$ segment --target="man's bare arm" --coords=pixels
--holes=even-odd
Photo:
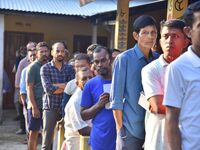
[[[34,82],[30,82],[32,83],[27,83],[27,96],[29,101],[30,101],[32,109],[33,117],[38,118],[40,118],[40,114],[41,115],[36,103],[34,95],[34,91],[33,90],[34,86]]]
[[[79,134],[83,136],[89,136],[90,134],[91,128],[92,127],[88,126],[83,128],[79,130],[78,129]]]
[[[99,112],[105,105],[105,104],[109,102],[109,94],[107,93],[103,93],[100,97],[98,102],[94,105],[88,108],[86,108],[82,107],[81,110],[81,116],[84,121],[87,120],[94,118],[97,112]]]
[[[166,124],[167,138],[169,142],[171,150],[181,150],[181,137],[179,127],[178,128],[179,122],[179,117],[180,109],[178,108],[167,106],[166,107]]]
[[[165,110],[166,112],[165,108],[166,107],[162,105],[163,99],[163,95],[157,95],[153,96],[148,99],[150,104],[150,108],[149,109],[152,113],[161,114],[165,114]]]
[[[65,83],[57,83],[52,85],[58,87],[58,89],[55,89],[57,90],[52,93],[55,94],[59,94],[63,93],[66,85]]]
[[[122,110],[113,110],[114,120],[115,118],[116,127],[118,131],[121,129],[123,123],[122,116]]]

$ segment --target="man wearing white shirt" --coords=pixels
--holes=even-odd
[[[65,130],[65,136],[66,140],[65,141],[67,146],[67,150],[79,150],[80,140],[80,135],[87,136],[91,135],[90,134],[91,127],[90,126],[90,122],[86,121],[83,121],[80,114],[80,108],[81,110],[80,104],[82,96],[82,91],[85,83],[93,76],[92,73],[89,68],[85,67],[82,68],[81,67],[77,73],[77,85],[78,87],[74,93],[71,97],[65,108],[65,115],[64,119],[65,125],[64,124]]]
[[[146,131],[145,142],[144,146],[145,150],[168,150],[168,145],[164,140],[165,134],[164,136],[165,113],[165,108],[162,104],[164,91],[164,84],[165,72],[168,65],[170,63],[174,60],[181,54],[183,49],[187,46],[188,41],[186,36],[183,30],[186,24],[182,21],[177,19],[175,20],[161,21],[161,32],[160,30],[161,35],[160,44],[164,53],[156,60],[145,66],[142,70],[142,81],[145,97],[149,101],[150,107],[150,112],[146,112],[146,122],[145,127]]]
[[[183,17],[187,26],[185,30],[188,36],[191,37],[192,44],[185,53],[172,63],[170,64],[166,73],[166,80],[165,86],[166,84],[164,95],[164,103],[163,103],[166,107],[166,127],[168,135],[168,138],[171,150],[200,150],[199,141],[200,143],[200,125],[199,127],[200,121],[200,97],[199,99],[200,93],[200,0],[190,5],[186,10]]]

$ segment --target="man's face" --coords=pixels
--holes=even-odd
[[[74,66],[75,72],[78,72],[80,68],[84,67],[88,67],[86,68],[90,69],[90,64],[86,61],[88,60],[75,60]]]
[[[29,49],[28,54],[28,58],[31,63],[36,59],[36,51],[34,50],[30,51]]]
[[[102,49],[101,51],[97,53],[98,52],[94,52],[93,55],[93,63],[96,70],[98,74],[104,76],[108,75],[108,74],[110,71],[111,64],[110,64],[111,62],[109,58],[109,54],[105,51],[107,50]]]
[[[121,52],[115,51],[112,53],[112,59],[114,60],[120,53]]]
[[[48,60],[50,53],[48,48],[46,47],[41,47],[36,51],[37,59],[42,63],[46,63]]]
[[[29,43],[27,46],[27,50],[35,50],[36,49],[36,45],[33,43]]]
[[[137,40],[138,44],[141,49],[148,49],[148,50],[152,48],[156,42],[157,36],[157,30],[155,26],[147,26],[143,28],[141,28],[139,33],[133,32],[135,33],[135,37],[134,35],[135,40]]]
[[[88,71],[79,72],[77,82],[78,86],[82,89],[83,89],[86,82],[93,77],[93,75],[90,69],[86,70]]]
[[[194,15],[194,20],[195,20],[192,27],[191,32],[192,45],[193,45],[195,50],[200,52],[200,12],[195,12]]]
[[[168,61],[170,62],[177,58],[181,54],[183,49],[187,46],[187,39],[185,35],[182,30],[175,28],[163,27],[161,31],[161,35],[160,44],[162,48],[164,54],[164,58]]]
[[[55,60],[59,62],[63,62],[64,61],[65,53],[65,48],[63,44],[62,43],[59,43],[55,44],[52,50],[52,55]]]

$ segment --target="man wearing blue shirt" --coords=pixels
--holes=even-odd
[[[90,135],[90,139],[91,147],[94,150],[115,150],[116,144],[116,130],[115,123],[112,111],[113,110],[105,109],[105,105],[109,102],[109,93],[106,92],[104,87],[109,85],[111,82],[112,73],[111,70],[111,54],[107,48],[100,46],[99,46],[94,49],[93,54],[93,63],[98,74],[97,76],[87,82],[83,90],[81,104],[81,116],[83,120],[87,120],[92,119],[92,130]]]
[[[157,35],[156,23],[152,16],[144,15],[139,17],[134,21],[133,26],[133,37],[138,43],[132,48],[124,52],[118,56],[115,60],[113,67],[113,73],[111,89],[111,107],[113,111],[115,119],[118,136],[117,149],[130,150],[142,150],[142,146],[144,142],[145,133],[144,128],[144,121],[145,111],[142,107],[138,105],[138,101],[140,94],[142,90],[141,75],[141,69],[146,65],[153,60],[158,57],[158,54],[152,53],[151,49],[154,45],[156,41]]]

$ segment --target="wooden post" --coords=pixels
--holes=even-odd
[[[118,0],[117,5],[117,14],[115,28],[115,48],[116,48],[123,51],[126,50],[127,50],[127,41],[129,18],[129,0]]]
[[[0,14],[0,124],[2,123],[3,117],[2,119],[3,111],[3,91],[2,93],[3,89],[3,73],[4,67],[3,69],[4,65],[3,67],[4,61],[4,15]]]
[[[182,17],[184,12],[188,5],[188,0],[168,0],[167,13],[167,20],[174,19],[176,19],[177,17],[177,19]]]
[[[60,150],[62,146],[64,139],[64,125],[62,124],[57,124],[58,126],[58,139],[57,146],[57,150]]]
[[[80,134],[80,150],[90,150],[90,146],[88,144],[89,136],[81,136]]]

